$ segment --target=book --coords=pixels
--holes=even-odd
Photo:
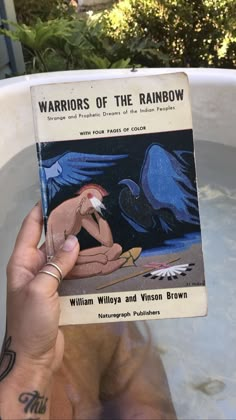
[[[184,72],[145,76],[128,71],[122,77],[73,82],[44,84],[32,86],[31,93],[45,229],[47,254],[49,261],[70,233],[78,237],[81,249],[75,267],[59,287],[61,306],[61,325],[202,316],[207,314],[207,296],[205,283],[194,152],[189,84],[187,76]]]

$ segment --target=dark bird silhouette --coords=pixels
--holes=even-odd
[[[122,215],[131,226],[138,232],[147,232],[157,228],[166,233],[174,230],[176,223],[186,223],[199,225],[199,216],[198,211],[196,189],[187,175],[189,168],[184,156],[191,152],[177,151],[170,153],[158,144],[153,144],[147,149],[141,169],[139,184],[131,179],[122,179],[119,184],[125,186],[121,191],[119,197],[119,204],[121,209]]]

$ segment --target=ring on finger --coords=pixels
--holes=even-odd
[[[61,282],[63,278],[63,274],[61,269],[56,263],[52,262],[48,262],[44,265],[47,266],[53,266],[58,271],[60,278],[60,282]]]
[[[40,270],[39,273],[41,273],[49,275],[56,279],[57,279],[59,285],[61,281],[61,279],[58,275],[46,270]]]

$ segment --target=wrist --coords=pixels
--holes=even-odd
[[[17,386],[17,388],[21,386],[28,385],[37,385],[43,388],[47,388],[50,384],[52,379],[53,373],[50,369],[48,369],[37,363],[31,363],[30,361],[22,363],[16,361],[16,362],[12,370],[2,382],[0,382],[0,386],[4,386],[6,382],[11,387]]]
[[[28,419],[30,418],[45,419],[49,417],[49,407],[52,379],[52,373],[40,368],[37,365],[27,366],[21,365],[23,366],[15,366],[11,373],[0,383],[0,414],[4,419]]]

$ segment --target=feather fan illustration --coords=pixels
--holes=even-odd
[[[149,277],[152,279],[156,279],[163,280],[166,276],[168,280],[177,279],[179,275],[184,276],[185,276],[187,272],[191,271],[193,267],[196,264],[192,263],[184,263],[186,264],[182,264],[171,266],[168,265],[168,264],[164,267],[150,271],[149,273],[144,274],[143,278],[144,277]]]

